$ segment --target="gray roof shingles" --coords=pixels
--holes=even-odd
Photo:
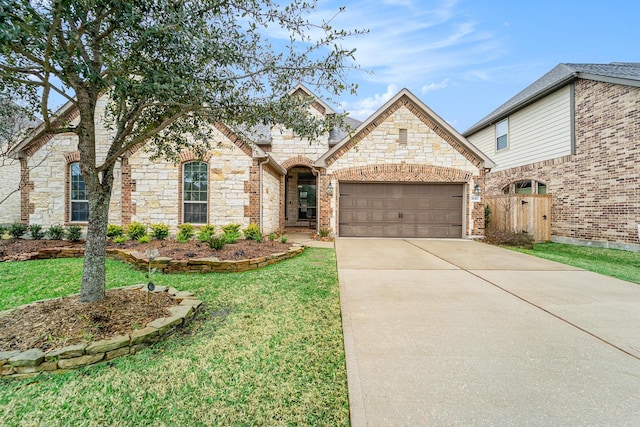
[[[539,98],[577,78],[597,79],[602,78],[614,78],[628,80],[640,83],[640,63],[623,63],[616,62],[609,64],[583,64],[561,63],[489,114],[465,131],[463,135],[467,137],[481,129],[502,119],[518,109],[525,106]]]

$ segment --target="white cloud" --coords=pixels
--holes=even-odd
[[[449,84],[450,80],[449,78],[446,78],[439,83],[432,83],[422,86],[421,90],[421,94],[426,94],[431,91],[442,89],[446,88]]]
[[[389,84],[387,87],[385,92],[381,94],[377,93],[371,96],[352,102],[343,102],[340,106],[344,111],[348,111],[350,116],[360,120],[364,120],[370,116],[386,102],[398,93],[400,90],[396,84]]]

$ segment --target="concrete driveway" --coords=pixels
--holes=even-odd
[[[640,286],[571,267],[476,242],[461,240],[340,239],[336,240],[352,425],[359,426],[479,425],[484,426],[573,426],[577,425],[640,426]]]

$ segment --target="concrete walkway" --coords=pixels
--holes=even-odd
[[[640,425],[640,286],[549,261],[471,241],[432,240],[352,239],[341,238],[336,241],[352,426],[470,426],[563,426],[592,425],[623,426]]]

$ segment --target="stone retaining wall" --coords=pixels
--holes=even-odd
[[[134,354],[150,345],[165,339],[179,328],[189,323],[195,313],[202,303],[189,292],[159,286],[152,292],[167,292],[181,304],[168,308],[172,316],[159,318],[149,323],[142,329],[136,330],[128,335],[115,336],[108,339],[68,346],[50,351],[45,353],[39,349],[32,349],[25,351],[0,351],[0,378],[19,378],[32,377],[44,372],[61,373],[73,369],[105,361],[109,361],[130,354]],[[136,285],[132,288],[139,288],[142,292],[146,292],[146,285]]]
[[[151,261],[151,267],[165,274],[182,273],[238,272],[256,269],[296,256],[304,251],[304,246],[295,243],[285,252],[277,253],[263,257],[236,261],[230,260],[220,260],[216,257],[187,260],[175,260],[165,257],[159,257]],[[60,258],[79,258],[84,256],[84,248],[50,248],[24,255],[20,260],[30,260]],[[149,261],[143,253],[115,248],[107,248],[107,255],[114,258],[130,264],[145,271],[149,268]]]

